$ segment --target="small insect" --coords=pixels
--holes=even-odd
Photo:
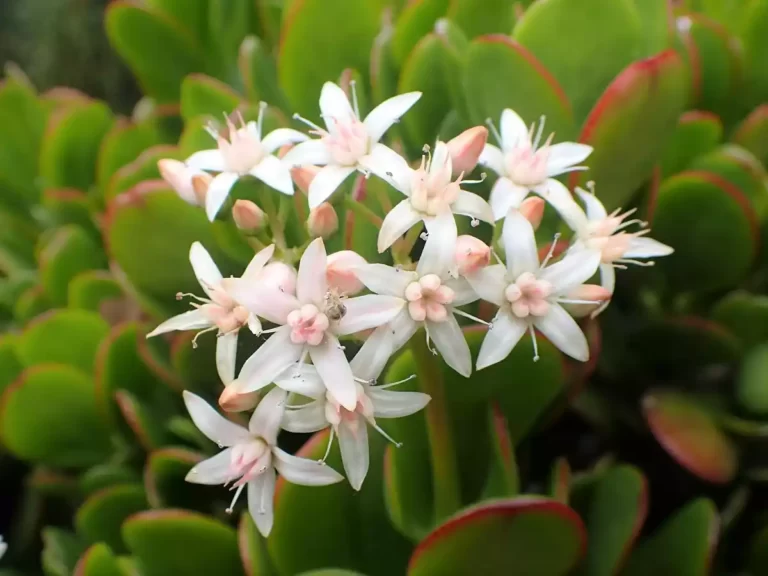
[[[339,293],[338,289],[332,288],[328,290],[325,296],[325,313],[329,320],[334,321],[339,321],[344,317],[347,311],[346,307],[343,303],[343,295]]]

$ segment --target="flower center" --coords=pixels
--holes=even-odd
[[[443,285],[441,279],[436,274],[429,274],[422,277],[417,281],[412,282],[406,287],[405,297],[408,302],[408,310],[412,319],[417,322],[428,320],[434,322],[442,322],[448,317],[447,305],[451,304],[455,297],[455,293],[450,287]]]
[[[509,178],[515,183],[522,186],[535,186],[545,181],[547,177],[547,163],[549,155],[549,146],[546,144],[537,150],[527,144],[515,148],[508,153],[505,158],[506,168]]]
[[[225,290],[221,284],[209,288],[210,301],[199,307],[210,322],[218,327],[220,333],[230,333],[238,330],[248,322],[249,314],[248,310],[233,300]]]
[[[373,403],[365,393],[365,389],[361,383],[356,382],[357,403],[353,411],[348,410],[341,405],[330,392],[326,393],[325,413],[326,419],[333,427],[337,427],[343,420],[353,425],[357,423],[357,414],[361,414],[367,419],[372,420],[374,411]]]
[[[547,314],[550,305],[547,299],[550,295],[552,291],[552,287],[550,283],[543,280],[538,280],[531,272],[525,272],[518,277],[516,281],[508,286],[505,291],[505,297],[510,304],[512,313],[519,318],[525,318],[530,315],[535,316],[543,316]]]
[[[239,483],[244,483],[254,478],[264,471],[264,463],[260,467],[259,462],[268,453],[268,446],[261,438],[256,438],[246,443],[236,444],[232,449],[232,453],[230,463],[230,468],[231,478],[240,478]]]
[[[328,317],[313,304],[305,304],[299,309],[293,311],[288,315],[287,322],[292,329],[290,336],[292,342],[296,344],[307,344],[315,346],[321,343],[330,324]]]
[[[252,169],[258,165],[265,155],[265,152],[261,144],[259,137],[250,131],[244,126],[235,130],[231,124],[229,134],[229,140],[219,137],[218,145],[228,171],[243,175],[249,173]]]
[[[323,136],[322,140],[327,146],[332,159],[337,164],[345,166],[353,166],[357,164],[360,158],[366,155],[369,150],[369,135],[363,123],[358,118],[351,118],[347,120],[332,118],[333,128],[330,132]]]
[[[632,239],[644,235],[649,231],[645,228],[647,223],[638,219],[626,220],[627,217],[634,213],[635,209],[620,214],[618,209],[604,219],[590,221],[587,226],[586,232],[582,237],[587,248],[600,251],[602,256],[601,261],[606,264],[615,262],[623,257],[629,248]],[[623,230],[635,224],[639,225],[642,229],[637,232],[624,232]]]

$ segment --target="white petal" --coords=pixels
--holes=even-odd
[[[232,446],[240,442],[247,441],[250,437],[248,430],[226,419],[222,416],[200,397],[188,391],[183,391],[183,398],[190,416],[198,429],[208,438],[220,446]]]
[[[506,257],[508,276],[509,280],[516,280],[521,274],[528,272],[536,274],[539,269],[538,251],[532,225],[522,214],[516,211],[511,211],[507,216],[504,223],[502,234]]]
[[[453,264],[458,233],[456,224],[453,214],[449,212],[445,212],[435,217],[426,219],[425,224],[428,236],[418,262],[416,270],[420,277],[429,274],[436,274],[441,276],[451,269]]]
[[[452,172],[452,162],[449,150],[446,143],[438,141],[432,153],[432,158],[429,167],[429,175],[442,175],[446,185],[450,180]]]
[[[355,377],[372,382],[378,379],[392,354],[394,352],[393,341],[393,337],[391,331],[385,326],[376,330],[370,335],[361,348],[350,362],[350,366]]]
[[[461,190],[456,201],[451,206],[452,212],[481,220],[490,223],[494,223],[494,214],[490,206],[483,198],[476,194]]]
[[[356,413],[354,419],[343,419],[338,427],[339,444],[344,467],[350,485],[356,490],[360,489],[369,469],[369,456],[367,426],[366,422],[362,416]]]
[[[189,255],[189,259],[196,277],[206,294],[211,295],[211,289],[219,284],[222,280],[222,276],[218,268],[209,254],[200,242],[194,242],[191,246]]]
[[[396,418],[408,416],[417,412],[426,406],[431,399],[429,395],[423,393],[406,391],[402,392],[374,387],[370,387],[367,391],[367,394],[373,403],[374,409],[374,416],[382,418]]]
[[[401,313],[397,315],[389,325],[381,327],[376,330],[389,330],[392,336],[392,342],[394,350],[396,351],[406,344],[415,333],[421,325],[421,323],[416,323],[411,317],[406,307]]]
[[[340,404],[348,410],[354,410],[357,402],[357,393],[352,371],[337,338],[329,333],[327,333],[321,345],[309,347],[310,357],[327,389]]]
[[[603,263],[605,264],[600,264],[599,268],[601,280],[601,286],[607,290],[612,293],[615,291],[615,270],[611,264]]]
[[[273,466],[268,466],[266,470],[248,483],[247,489],[248,505],[249,511],[253,520],[262,536],[267,537],[271,531],[273,525],[274,517],[273,506],[276,474]]]
[[[310,165],[324,165],[330,162],[330,154],[326,145],[322,140],[309,140],[298,144],[289,150],[282,159],[284,163],[290,167],[296,167]]]
[[[462,306],[476,301],[480,298],[466,278],[461,277],[456,279],[450,279],[442,283],[454,291],[454,299],[451,304],[454,306]]]
[[[264,137],[261,143],[262,147],[266,152],[271,153],[288,144],[298,143],[303,142],[308,140],[308,136],[303,133],[293,129],[285,128],[279,128],[274,130]]]
[[[291,365],[299,360],[303,349],[303,345],[295,344],[290,340],[291,327],[283,326],[264,342],[245,362],[236,381],[238,391],[242,393],[251,392],[258,390],[269,384]]]
[[[222,206],[226,200],[231,189],[240,176],[236,173],[228,172],[222,172],[212,180],[208,188],[205,198],[205,202],[206,214],[210,221],[213,221]]]
[[[235,371],[236,357],[238,338],[238,331],[228,333],[217,336],[216,349],[216,363],[218,374],[222,382],[226,385],[232,382],[235,378]]]
[[[506,109],[502,112],[500,124],[500,129],[502,140],[502,146],[505,152],[525,144],[530,146],[529,132],[528,128],[523,120],[517,113],[510,109]]]
[[[273,448],[274,464],[280,474],[288,481],[295,484],[310,486],[322,486],[337,483],[345,479],[341,475],[330,467],[313,460],[293,456],[278,448]]]
[[[215,455],[194,465],[185,478],[187,482],[206,485],[218,485],[226,483],[232,479],[232,448],[228,448]]]
[[[219,149],[210,149],[193,153],[190,157],[186,159],[185,163],[188,167],[196,169],[220,172],[226,171],[226,163],[222,154]]]
[[[314,177],[310,183],[308,192],[309,204],[310,209],[314,209],[325,201],[330,197],[349,175],[355,171],[354,167],[329,164],[321,169]]]
[[[624,258],[648,258],[666,256],[671,254],[675,251],[668,246],[651,238],[645,237],[635,237],[630,241],[629,248],[623,255]]]
[[[528,188],[514,184],[511,180],[505,177],[498,178],[491,191],[489,201],[496,221],[505,217],[511,208],[518,208],[529,192]]]
[[[449,314],[444,322],[425,322],[430,338],[446,363],[457,372],[468,378],[472,369],[472,363],[470,351],[463,333],[453,314]]]
[[[355,273],[359,280],[370,290],[378,294],[397,296],[403,297],[406,288],[410,283],[418,280],[418,274],[412,271],[408,271],[382,264],[366,264],[355,269]]]
[[[421,92],[411,92],[395,96],[384,101],[372,110],[365,118],[364,123],[372,142],[378,142],[385,132],[395,123],[418,101],[421,96]]]
[[[276,442],[285,409],[285,403],[288,393],[284,390],[278,387],[273,387],[260,401],[250,419],[249,424],[249,430],[252,435],[263,438],[269,445],[274,446]]]
[[[575,192],[583,202],[586,208],[586,215],[590,221],[602,220],[607,217],[607,212],[602,204],[595,194],[583,190],[577,187]]]
[[[212,323],[210,321],[200,309],[194,309],[170,318],[158,326],[146,336],[148,338],[172,331],[181,330],[198,330],[211,327]]]
[[[250,312],[247,322],[249,330],[255,335],[260,335],[263,329],[261,322],[258,317],[254,314]]]
[[[601,255],[599,251],[585,249],[573,252],[568,252],[562,260],[543,269],[539,275],[540,279],[551,283],[554,294],[562,294],[585,282],[595,274],[600,263]]]
[[[361,296],[345,300],[346,313],[334,329],[334,333],[341,336],[351,334],[383,325],[392,320],[404,307],[406,301],[400,297],[374,294]]]
[[[299,266],[296,288],[298,300],[303,304],[313,303],[319,306],[323,304],[327,288],[326,272],[327,258],[325,247],[322,238],[317,238],[310,243],[301,258]]]
[[[587,217],[580,205],[576,202],[568,189],[559,181],[549,178],[542,184],[536,186],[532,189],[554,207],[561,217],[572,230],[579,232],[585,230],[588,223]]]
[[[547,162],[547,172],[548,176],[556,176],[564,172],[568,168],[578,165],[592,153],[593,149],[590,145],[568,142],[553,144],[549,148],[549,154]]]
[[[281,425],[284,430],[295,433],[312,433],[323,429],[329,426],[325,413],[325,400],[320,401],[314,401],[301,408],[297,409],[286,410]]]
[[[501,263],[483,268],[466,277],[467,280],[480,299],[487,301],[499,306],[505,301],[504,292],[509,283],[506,278],[506,269]]]
[[[250,172],[251,175],[260,180],[272,188],[286,195],[293,195],[294,191],[289,165],[272,155],[266,155]]]
[[[300,307],[300,303],[295,296],[276,287],[266,285],[261,282],[235,278],[227,280],[227,293],[237,302],[254,314],[276,324],[285,324],[289,313]]]
[[[414,210],[411,205],[410,200],[406,199],[396,205],[386,216],[382,223],[378,237],[377,246],[379,253],[383,252],[393,244],[414,225],[419,222],[422,218],[421,214]]]
[[[576,322],[560,305],[552,303],[548,313],[544,316],[535,318],[534,323],[535,327],[550,340],[550,342],[563,352],[576,360],[587,361],[589,357],[589,350],[586,338]]]
[[[506,172],[504,166],[504,156],[502,152],[498,147],[491,144],[486,144],[478,160],[479,164],[486,166],[501,176],[505,176]]]
[[[242,279],[251,282],[256,280],[256,279],[272,256],[274,252],[275,245],[272,244],[264,248],[254,255],[242,275]]]
[[[405,159],[388,147],[379,143],[374,146],[369,154],[360,159],[359,164],[364,170],[372,173],[393,186],[394,188],[408,196],[410,193],[410,188],[413,171],[410,167]]]
[[[314,366],[303,363],[297,366],[292,366],[275,379],[275,384],[284,390],[314,399],[319,399],[325,397],[326,388]]]
[[[525,333],[528,327],[526,322],[512,316],[508,312],[500,310],[492,322],[484,339],[478,356],[476,368],[480,370],[504,360],[509,354]]]
[[[321,90],[319,104],[322,117],[327,127],[329,132],[334,132],[336,121],[348,121],[356,116],[355,115],[348,98],[345,92],[338,86],[331,82],[325,82]]]

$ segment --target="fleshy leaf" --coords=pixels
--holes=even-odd
[[[41,557],[41,561],[44,573],[48,576],[69,576],[74,569],[78,559],[85,549],[85,545],[69,531],[49,526],[42,530],[43,549]]]
[[[712,150],[720,143],[723,135],[723,128],[721,120],[713,113],[702,111],[688,111],[681,116],[676,129],[665,146],[664,154],[661,161],[663,175],[668,176],[681,171],[688,167],[695,158]]]
[[[149,502],[154,508],[186,508],[208,513],[212,511],[222,511],[227,508],[232,496],[218,486],[200,485],[186,482],[185,478],[192,468],[205,457],[199,453],[180,448],[163,448],[151,452],[145,466],[144,477],[145,488]]]
[[[247,576],[278,576],[270,560],[266,544],[266,540],[259,532],[249,513],[246,511],[241,516],[238,526],[238,543],[241,557],[245,570]]]
[[[731,140],[737,144],[748,150],[758,158],[764,165],[768,164],[768,103],[758,107],[754,110],[740,123],[731,136]]]
[[[103,542],[116,552],[122,552],[126,550],[121,537],[121,525],[127,517],[148,507],[143,488],[139,485],[124,485],[108,488],[90,496],[77,511],[75,518],[75,525],[78,533],[83,539],[92,544]]]
[[[179,148],[166,145],[158,145],[146,149],[131,162],[118,169],[111,177],[104,193],[104,202],[109,202],[120,194],[129,190],[145,181],[160,179],[160,174],[157,164],[159,160],[166,158],[180,160],[184,159],[184,154]],[[206,132],[206,146],[210,147],[212,140]]]
[[[453,0],[447,15],[451,20],[458,23],[470,38],[485,34],[507,34],[513,27],[515,19],[514,4],[505,0],[492,0],[483,2],[482,7],[472,0]]]
[[[416,0],[407,4],[399,16],[392,34],[391,51],[397,65],[402,67],[409,55],[422,38],[434,29],[436,22],[445,15],[449,7],[450,0]]]
[[[117,559],[106,544],[102,543],[97,543],[90,547],[80,558],[74,570],[74,576],[123,576]]]
[[[68,288],[68,304],[69,308],[88,310],[105,314],[104,308],[121,300],[123,296],[123,292],[119,285],[107,271],[91,270],[79,274],[70,281]]]
[[[490,470],[484,492],[484,498],[512,497],[518,495],[520,480],[513,444],[508,429],[508,424],[501,410],[497,405],[493,405],[489,419],[492,451]]]
[[[245,38],[240,47],[238,57],[238,64],[240,75],[246,94],[251,102],[262,101],[286,111],[290,110],[286,98],[278,84],[276,66],[267,46],[256,36],[251,35]]]
[[[113,125],[111,129],[105,136],[101,143],[97,163],[97,182],[103,194],[112,175],[120,168],[136,159],[145,149],[158,144],[168,143],[159,130],[149,122],[134,124],[120,117]]]
[[[737,291],[730,294],[718,302],[711,311],[711,318],[718,323],[728,329],[741,340],[742,344],[748,349],[768,340],[768,297],[763,295],[752,295],[745,291]]]
[[[741,406],[751,413],[762,416],[768,415],[768,389],[765,385],[765,378],[768,371],[768,345],[764,344],[756,347],[745,357],[736,385],[736,395]]]
[[[229,115],[235,110],[240,102],[240,96],[226,84],[203,74],[192,74],[185,78],[181,86],[181,116],[186,120],[199,116],[212,116],[220,120],[223,114]]]
[[[645,57],[651,56],[670,47],[675,33],[675,25],[672,7],[668,0],[634,0],[633,4],[638,13],[642,29],[643,49],[640,54]]]
[[[748,91],[748,104],[754,105],[766,102],[768,98],[768,72],[764,63],[768,60],[768,4],[764,2],[753,2],[747,7],[743,20],[742,40],[744,45],[745,77],[744,85]]]

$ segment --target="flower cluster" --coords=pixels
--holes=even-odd
[[[339,85],[325,83],[319,100],[325,129],[299,117],[312,128],[310,136],[284,127],[262,137],[263,105],[257,122],[227,122],[227,136],[213,132],[219,147],[193,154],[183,165],[162,161],[163,175],[187,201],[203,205],[211,220],[219,213],[235,180],[250,175],[282,193],[293,194],[293,181],[309,195],[311,242],[290,251],[271,243],[257,252],[240,278],[224,278],[203,245],[194,243],[189,258],[205,296],[192,296],[192,309],[161,324],[149,336],[180,329],[217,333],[216,365],[225,387],[218,402],[225,411],[254,410],[247,430],[223,417],[200,398],[186,391],[184,398],[190,414],[198,428],[224,451],[192,468],[186,480],[206,484],[232,484],[237,497],[247,485],[249,510],[264,536],[272,529],[272,501],[277,471],[287,482],[323,486],[344,478],[324,463],[290,456],[276,445],[279,430],[304,433],[330,428],[327,456],[334,441],[338,439],[344,470],[353,489],[360,490],[369,467],[368,426],[399,446],[379,425],[378,419],[410,416],[430,402],[428,394],[391,390],[398,382],[382,384],[378,380],[390,358],[421,330],[429,348],[462,376],[469,377],[474,365],[459,319],[488,326],[475,366],[479,370],[504,360],[527,332],[533,339],[536,361],[538,354],[537,331],[571,358],[586,362],[590,349],[575,317],[598,314],[609,302],[614,288],[614,270],[646,258],[671,254],[671,248],[647,238],[645,223],[626,219],[630,212],[608,214],[594,194],[577,188],[574,195],[554,176],[580,169],[593,150],[585,144],[542,142],[544,120],[529,129],[512,109],[502,112],[500,132],[490,125],[499,145],[487,144],[488,129],[475,126],[449,142],[427,147],[416,166],[379,141],[388,129],[420,99],[420,93],[401,94],[378,105],[362,121],[352,85],[352,103]],[[329,201],[345,179],[355,171],[383,179],[405,197],[382,218],[378,238],[378,252],[391,250],[395,265],[368,261],[351,250],[327,254],[323,240],[339,225]],[[573,231],[572,243],[564,250],[557,240],[541,259],[534,234],[548,203]],[[459,235],[455,215],[469,216],[473,226],[505,220],[491,246],[471,235]],[[498,174],[489,202],[462,187],[483,181],[464,178],[479,162]],[[231,215],[241,229],[261,228],[265,216],[251,201],[237,201]],[[265,339],[236,373],[238,332],[244,328]],[[489,323],[461,308],[481,299],[499,307]],[[343,342],[364,341],[354,356]],[[587,283],[599,273],[600,285]]]

